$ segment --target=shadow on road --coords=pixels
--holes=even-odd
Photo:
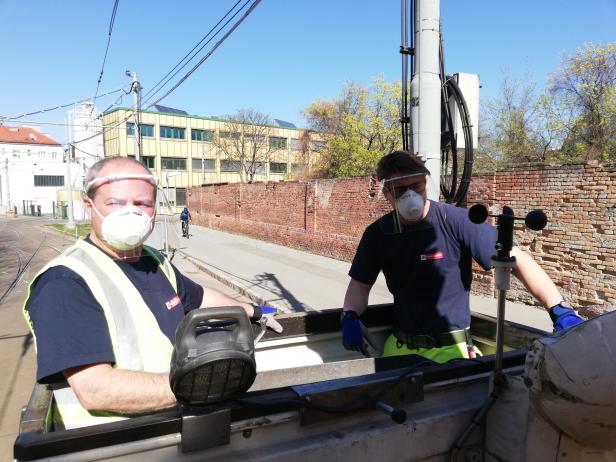
[[[266,272],[256,275],[255,279],[257,283],[256,285],[267,290],[278,297],[278,299],[274,299],[268,300],[271,302],[280,300],[281,301],[287,301],[292,309],[295,311],[309,311],[308,307],[297,299],[294,295],[281,284],[275,274]]]

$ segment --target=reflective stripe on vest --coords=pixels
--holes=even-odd
[[[56,266],[65,266],[83,278],[94,297],[103,309],[109,332],[115,358],[114,368],[150,372],[168,372],[173,345],[160,329],[155,317],[136,288],[120,268],[109,256],[92,244],[79,240],[43,268],[32,280],[24,306],[24,315],[33,334],[36,347],[36,337],[28,311],[28,301],[39,276],[49,269]],[[54,390],[54,396],[64,425],[67,429],[119,420],[127,417],[106,413],[91,413],[82,407],[69,386]],[[174,271],[167,259],[154,249],[144,246],[144,250],[153,257],[177,294],[177,283]]]

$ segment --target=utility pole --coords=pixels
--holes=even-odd
[[[140,126],[141,95],[142,86],[141,86],[136,72],[135,72],[126,69],[125,74],[133,79],[132,86],[134,110],[135,132],[135,159],[140,162],[142,155],[141,135]]]
[[[70,139],[70,135],[69,118],[67,114],[66,119],[66,136],[67,142],[65,151],[66,159],[66,165],[67,169],[66,174],[66,185],[68,208],[68,218],[67,229],[75,229],[73,208],[72,185],[71,172],[70,168],[71,160],[71,148],[75,149],[71,144]]]
[[[10,185],[9,182],[9,162],[8,155],[5,159],[5,176],[6,180],[7,196],[7,206],[10,210],[11,208]]]

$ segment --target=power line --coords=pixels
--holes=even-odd
[[[106,47],[102,64],[93,101],[93,105],[90,114],[91,114],[94,108],[98,95],[98,93],[103,76],[104,72],[104,69],[108,53],[114,23],[117,11],[119,0],[115,0],[115,1],[110,21],[108,31],[108,37]]]
[[[192,69],[188,72],[169,90],[161,97],[157,99],[154,103],[149,104],[147,108],[157,104],[168,96],[174,91],[196,71],[214,52],[235,30],[254,10],[259,4],[261,0],[254,0],[253,4],[248,9],[243,15],[224,35],[205,56],[202,57]]]
[[[83,99],[69,103],[40,110],[22,114],[18,116],[3,118],[0,117],[0,124],[6,121],[16,120],[24,117],[53,111],[67,107],[86,102],[91,101],[91,97]],[[114,90],[99,96],[100,97],[108,96],[108,95],[116,93],[123,90],[122,88]]]
[[[206,39],[237,6],[242,0],[238,0],[227,12],[188,53],[186,53],[179,62],[146,93],[143,97],[145,99],[152,96],[149,95],[154,94],[161,89],[195,57],[213,38],[213,37],[193,54],[193,52]],[[170,76],[189,56],[190,57],[174,74]],[[248,1],[235,13],[234,17],[243,9]],[[232,19],[231,18],[223,27]],[[162,87],[157,90],[158,86]]]

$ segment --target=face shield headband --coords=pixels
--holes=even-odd
[[[150,182],[156,189],[158,186],[158,178],[152,175],[146,174],[139,174],[128,173],[124,174],[119,174],[109,175],[102,177],[96,178],[85,185],[84,192],[87,196],[91,190],[104,184],[127,179],[141,179]]]

